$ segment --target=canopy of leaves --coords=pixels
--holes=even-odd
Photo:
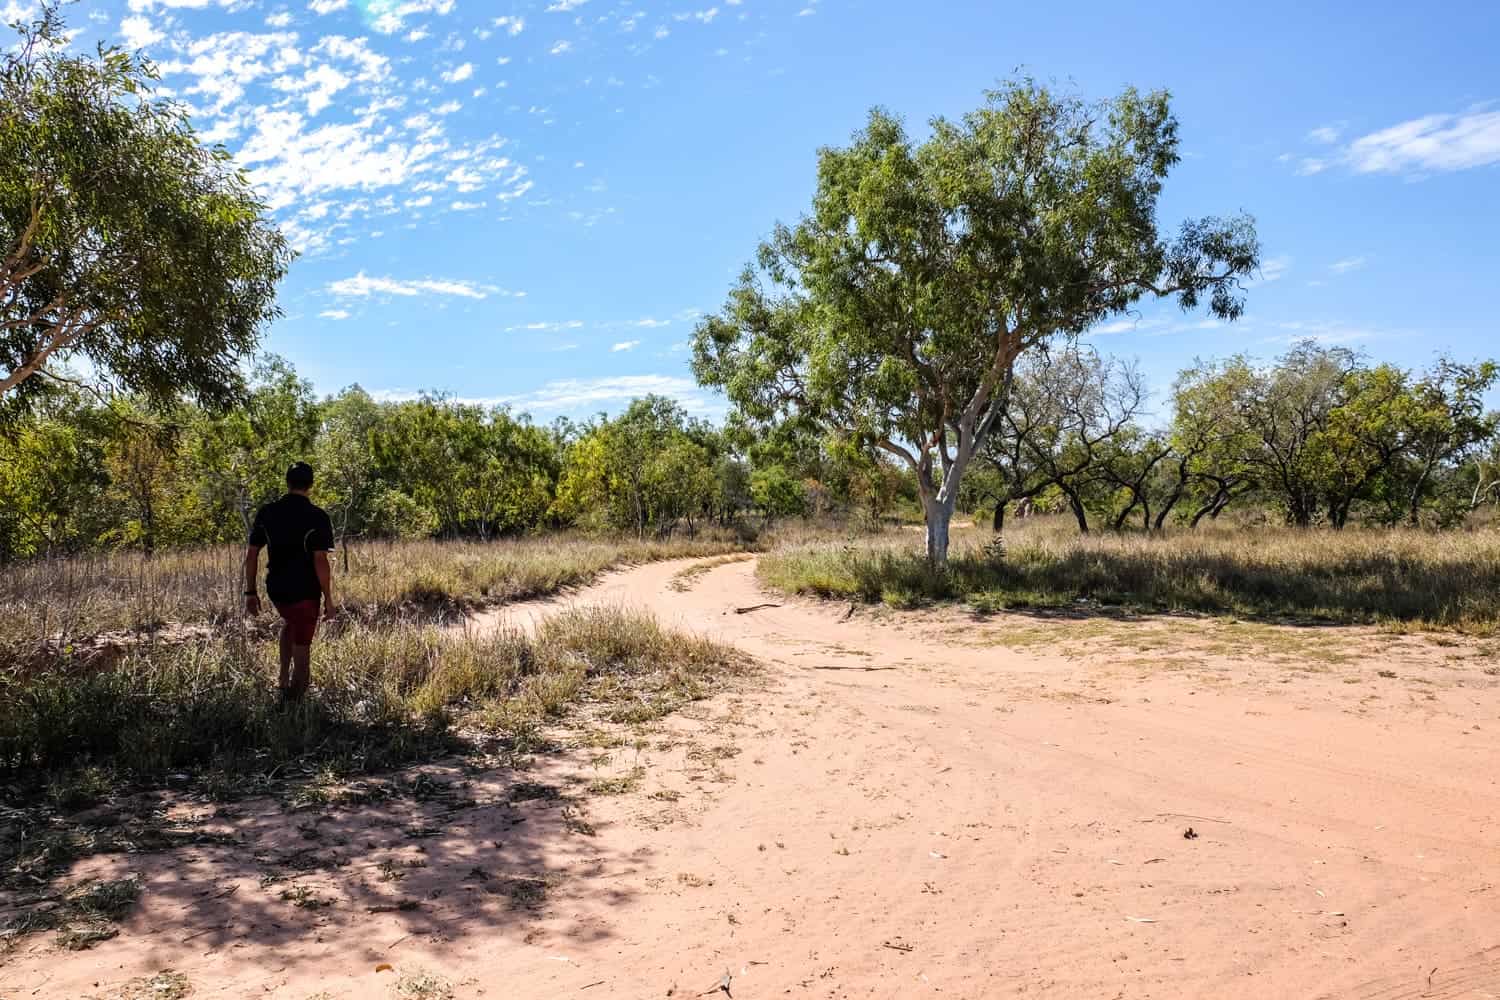
[[[701,382],[724,388],[733,403],[753,419],[801,418],[901,457],[916,471],[925,502],[954,497],[964,467],[994,425],[1015,359],[1055,338],[1074,336],[1147,296],[1175,296],[1185,309],[1206,301],[1214,315],[1232,319],[1243,311],[1239,280],[1257,268],[1258,247],[1252,224],[1244,217],[1187,222],[1169,239],[1160,233],[1156,202],[1177,155],[1177,126],[1166,94],[1129,91],[1098,105],[1022,80],[990,94],[985,105],[957,122],[935,119],[930,139],[916,145],[895,117],[876,109],[848,147],[821,150],[812,211],[794,226],[779,226],[731,292],[721,312],[701,322],[694,339],[694,370]]]
[[[21,44],[0,60],[0,392],[12,414],[57,379],[69,359],[84,359],[115,387],[166,402],[187,394],[208,405],[235,399],[244,384],[239,361],[255,348],[261,327],[276,314],[273,292],[292,255],[226,151],[201,145],[181,108],[153,95],[151,66],[119,50],[101,47],[93,57],[68,54],[56,7],[48,6],[37,24],[23,27]]]
[[[689,419],[678,403],[664,397],[648,396],[634,401],[617,419],[597,421],[570,449],[558,488],[556,512],[561,519],[646,534],[650,530],[666,531],[685,518],[691,531],[695,519],[713,514],[721,485],[734,486],[732,474],[715,466],[721,444],[714,429]]]

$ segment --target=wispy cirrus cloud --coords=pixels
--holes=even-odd
[[[531,393],[507,397],[502,401],[517,408],[536,413],[582,412],[615,404],[622,404],[644,395],[653,394],[675,399],[691,413],[714,413],[722,410],[723,404],[715,401],[690,378],[657,374],[578,379],[552,380]]]
[[[509,292],[494,286],[476,284],[468,281],[430,278],[407,280],[367,275],[362,271],[354,276],[333,282],[328,285],[328,292],[338,298],[362,298],[380,295],[406,297],[426,295],[449,296],[481,300],[493,295],[508,296],[525,294]]]
[[[709,395],[690,378],[660,374],[647,374],[554,380],[533,391],[519,394],[479,396],[454,395],[447,397],[458,403],[491,407],[501,406],[535,415],[583,414],[620,407],[644,395],[658,395],[674,399],[690,413],[702,415],[720,415],[724,409],[723,401]],[[419,398],[433,393],[407,389],[376,389],[369,392],[376,401],[400,402]]]
[[[509,326],[505,328],[505,332],[550,332],[564,330],[581,329],[584,325],[580,320],[572,320],[568,321],[541,321]]]
[[[1459,171],[1500,164],[1500,112],[1490,104],[1479,104],[1460,112],[1429,114],[1365,134],[1336,149],[1307,156],[1282,155],[1282,161],[1295,161],[1298,175],[1316,175],[1339,166],[1359,174],[1389,174],[1415,178],[1431,174]],[[1307,138],[1322,145],[1336,145],[1342,133],[1329,125],[1312,131]]]
[[[1269,283],[1277,281],[1286,275],[1290,269],[1294,259],[1286,254],[1265,259],[1261,262],[1259,274],[1251,279],[1251,283]]]

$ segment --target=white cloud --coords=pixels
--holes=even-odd
[[[203,97],[211,101],[207,111],[215,115],[243,97],[246,87],[262,79],[283,73],[304,63],[304,55],[297,46],[297,34],[289,32],[257,33],[229,31],[193,39],[180,48],[188,59],[164,60],[157,67],[164,77],[180,74],[196,77],[195,82],[184,89],[184,93]]]
[[[406,20],[413,16],[430,14],[447,16],[454,8],[456,0],[366,0],[365,11],[375,31],[384,34],[394,34],[404,30]]]
[[[1346,148],[1347,161],[1357,173],[1398,173],[1455,171],[1500,163],[1500,112],[1476,108],[1459,114],[1434,114],[1404,122],[1357,139]]]
[[[572,45],[570,41],[566,40],[560,40],[553,45],[549,51],[549,54],[554,55],[564,54],[572,50]]]
[[[316,14],[321,15],[325,15],[346,8],[348,5],[349,0],[312,0],[309,4],[309,9]]]
[[[1269,283],[1278,280],[1284,276],[1290,268],[1293,260],[1290,256],[1283,255],[1267,259],[1261,262],[1259,279],[1259,283]]]
[[[505,30],[509,35],[514,36],[519,35],[524,29],[525,21],[523,17],[503,16],[493,20],[492,23],[495,28]]]
[[[1409,120],[1365,135],[1328,155],[1303,157],[1296,171],[1303,176],[1317,174],[1341,164],[1358,173],[1384,173],[1413,176],[1431,173],[1455,171],[1500,164],[1500,110],[1491,110],[1489,105],[1479,105],[1460,113],[1433,114]],[[1328,146],[1335,143],[1341,133],[1336,127],[1326,126],[1310,131],[1308,139]]]
[[[322,318],[338,321],[349,319],[352,314],[346,310],[340,309],[331,309],[322,311],[318,315]]]
[[[535,322],[507,327],[505,332],[548,332],[569,329],[577,329],[582,328],[584,324],[576,319],[571,321]]]
[[[465,63],[441,74],[443,80],[449,83],[458,83],[467,80],[473,76],[474,71],[474,67],[472,63]]]
[[[450,208],[453,211],[463,212],[476,210],[484,207],[486,203],[482,201],[475,202],[458,200],[451,203]]]
[[[674,14],[674,20],[681,22],[692,20],[696,20],[705,24],[711,23],[715,19],[719,12],[718,7],[712,7],[707,9],[698,11],[682,12]]]
[[[350,85],[352,79],[331,65],[323,64],[305,71],[301,77],[284,75],[274,80],[271,85],[276,90],[304,95],[309,116],[316,116],[331,104],[335,95]]]
[[[611,348],[611,352],[623,352],[632,350],[641,344],[641,340],[630,340],[616,343]]]
[[[121,35],[126,46],[133,49],[143,49],[163,40],[167,36],[152,24],[150,18],[143,15],[130,15],[123,18],[120,23]]]
[[[387,277],[371,277],[360,271],[356,276],[332,282],[327,290],[338,298],[360,298],[375,295],[390,295],[406,297],[413,297],[424,294],[451,296],[483,300],[493,293],[508,294],[492,287],[477,285],[466,281],[443,279],[400,280]]]
[[[1345,258],[1337,261],[1330,265],[1330,270],[1336,273],[1341,274],[1357,270],[1363,268],[1367,262],[1367,258],[1363,256]]]
[[[569,12],[587,3],[589,0],[556,0],[545,9],[549,12]]]
[[[611,403],[624,403],[644,395],[653,394],[674,398],[691,412],[702,413],[718,409],[705,396],[702,390],[688,377],[657,375],[618,376],[589,379],[569,379],[554,381],[527,395],[508,397],[504,401],[518,408],[535,412],[550,413],[585,410]]]
[[[1093,328],[1089,332],[1094,335],[1102,335],[1106,336],[1145,331],[1164,326],[1164,321],[1159,319],[1122,318]]]

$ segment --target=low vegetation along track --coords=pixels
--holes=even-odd
[[[569,604],[621,603],[740,647],[767,667],[749,687],[696,707],[673,739],[664,734],[614,755],[642,779],[632,792],[592,800],[593,838],[538,843],[532,862],[562,875],[546,902],[521,918],[452,920],[395,913],[287,939],[273,951],[161,941],[150,961],[184,971],[204,995],[385,996],[403,969],[429,969],[461,997],[692,997],[697,995],[855,997],[1500,997],[1500,690],[1485,658],[1393,636],[1372,656],[1297,658],[1295,629],[1267,654],[1231,646],[1175,654],[1170,622],[1128,622],[1117,631],[1151,630],[1151,657],[1096,641],[1087,651],[1010,642],[1037,621],[1017,615],[980,620],[957,611],[875,612],[766,595],[749,559],[681,578],[686,561],[620,571],[568,599],[515,606],[470,622],[471,629],[526,624]],[[1060,637],[1093,621],[1048,622]],[[1370,649],[1371,634],[1350,634],[1351,649]],[[489,843],[461,845],[480,860]]]

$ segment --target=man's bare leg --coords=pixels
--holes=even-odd
[[[310,684],[310,660],[311,646],[291,645],[293,668],[290,683],[287,689],[288,696],[294,699],[300,699],[306,692]]]
[[[285,694],[288,690],[291,683],[291,675],[290,671],[294,653],[291,628],[289,624],[284,624],[280,634],[279,651],[279,675],[278,688]]]

